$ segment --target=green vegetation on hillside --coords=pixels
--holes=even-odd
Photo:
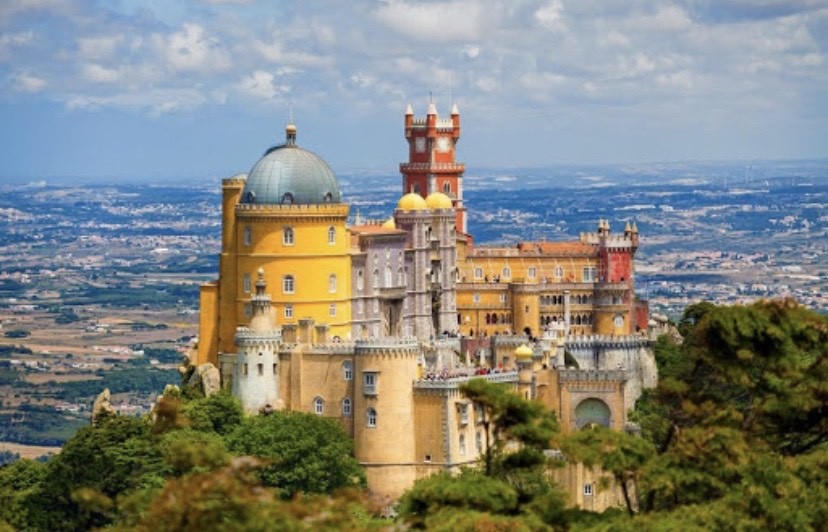
[[[550,413],[502,387],[472,379],[461,391],[484,412],[490,434],[480,466],[454,475],[443,473],[418,481],[400,501],[398,526],[432,530],[823,530],[828,517],[828,319],[787,300],[729,307],[700,304],[689,307],[679,325],[685,341],[679,346],[661,338],[655,348],[661,377],[658,387],[643,394],[631,416],[642,425],[642,437],[595,427],[563,436]],[[209,398],[166,395],[151,418],[106,417],[82,429],[46,464],[20,460],[0,468],[0,523],[27,530],[84,530],[96,527],[115,530],[367,530],[390,524],[373,517],[378,512],[362,490],[364,474],[354,460],[351,441],[337,424],[314,415],[293,413],[244,418],[239,403],[224,392]],[[547,471],[564,460],[599,468],[624,491],[627,507],[598,514],[567,508],[560,489],[551,482]],[[561,457],[549,459],[548,448],[561,449]]]

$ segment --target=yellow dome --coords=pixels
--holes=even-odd
[[[433,192],[427,197],[425,201],[429,209],[451,209],[453,206],[452,201],[446,194],[439,192]]]
[[[382,224],[382,227],[388,229],[396,229],[396,226],[394,218],[390,218]]]
[[[533,354],[533,350],[525,344],[523,344],[515,349],[514,354],[516,359],[524,359],[531,358]]]
[[[401,197],[397,205],[398,209],[406,211],[423,210],[429,209],[426,202],[419,194],[411,192]]]

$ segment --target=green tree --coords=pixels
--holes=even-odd
[[[193,429],[203,431],[212,431],[222,435],[227,435],[238,427],[244,419],[244,413],[240,401],[224,389],[218,393],[206,398],[196,398],[185,402],[183,406],[183,413],[190,421],[190,425]]]
[[[361,487],[365,485],[364,471],[353,456],[353,443],[340,424],[333,420],[301,412],[280,411],[269,415],[246,418],[227,438],[229,451],[238,455],[248,455],[260,458],[264,463],[258,471],[262,484],[276,488],[281,498],[289,498],[298,493],[330,493],[338,489],[349,487]]]
[[[219,531],[226,532],[346,530],[377,530],[386,528],[388,524],[372,518],[361,493],[347,490],[340,492],[335,497],[316,495],[295,497],[289,501],[280,500],[271,489],[261,485],[258,460],[247,457],[234,459],[225,467],[209,472],[170,479],[143,515],[131,515],[115,524],[112,530],[161,532],[166,531],[191,531],[196,532]]]
[[[602,471],[610,474],[622,491],[628,512],[632,516],[636,510],[639,498],[639,487],[645,466],[655,453],[653,445],[648,441],[624,432],[615,431],[602,427],[592,427],[570,434],[565,440],[563,450],[568,459],[581,463],[590,468],[600,467]]]
[[[102,526],[111,521],[113,507],[118,496],[142,489],[156,489],[162,486],[169,469],[151,431],[150,423],[146,420],[122,416],[108,416],[96,424],[82,428],[68,441],[59,454],[47,463],[48,479],[34,501],[38,511],[32,516],[33,528],[48,530],[74,530]]]
[[[488,382],[484,379],[473,379],[460,386],[460,392],[485,413],[483,421],[485,437],[484,461],[486,475],[504,475],[517,469],[529,469],[548,463],[543,451],[549,449],[552,441],[558,434],[558,426],[554,415],[539,403],[525,400],[505,386]],[[509,443],[518,443],[517,450],[508,449]]]
[[[47,465],[37,461],[22,459],[0,467],[0,522],[4,521],[17,529],[27,529],[29,524],[30,503],[29,499],[40,490],[47,477]]]
[[[661,377],[657,389],[640,397],[633,417],[642,423],[643,434],[655,444],[656,453],[641,468],[642,508],[655,514],[650,520],[669,522],[678,516],[701,527],[716,527],[723,512],[730,512],[744,522],[747,529],[812,527],[822,515],[814,516],[808,508],[824,508],[828,502],[822,488],[805,493],[800,488],[807,474],[799,462],[820,463],[814,456],[823,456],[828,440],[828,387],[828,318],[808,310],[790,300],[758,302],[748,306],[719,307],[706,303],[690,306],[679,324],[685,339],[680,347],[663,340],[658,343],[656,353]],[[825,467],[809,469],[809,482],[824,486],[828,481]],[[774,501],[791,507],[789,520]]]

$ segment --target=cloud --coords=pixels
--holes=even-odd
[[[552,0],[534,12],[534,19],[543,27],[547,29],[563,29],[562,19],[562,15],[564,8],[562,0]]]
[[[273,99],[278,95],[285,94],[290,92],[290,87],[284,84],[278,85],[274,82],[276,78],[273,74],[262,70],[256,70],[250,75],[243,78],[237,85],[239,89],[244,93],[255,98],[267,100]]]
[[[180,71],[186,71],[205,72],[223,70],[231,65],[228,53],[216,39],[208,36],[201,24],[189,23],[184,23],[181,30],[168,36],[156,34],[151,39],[156,49],[173,69]]]
[[[447,2],[419,3],[403,1],[392,1],[384,4],[374,12],[374,16],[381,24],[414,40],[432,42],[466,42],[480,39],[486,26],[485,9],[480,3],[468,0],[455,0]]]
[[[105,36],[83,37],[78,39],[77,43],[80,56],[85,59],[90,60],[94,60],[109,59],[115,56],[118,47],[123,41],[123,35],[116,35],[112,36]]]
[[[98,110],[104,108],[126,108],[147,109],[152,116],[159,116],[176,112],[190,111],[204,105],[210,101],[208,96],[199,91],[192,89],[165,89],[161,90],[141,91],[106,95],[69,94],[65,99],[66,107],[71,110]]]
[[[87,64],[83,65],[83,72],[82,74],[84,78],[94,83],[113,83],[118,81],[122,75],[115,69],[107,68],[95,63],[91,64]]]
[[[10,79],[15,90],[28,93],[36,93],[42,91],[46,86],[46,80],[42,78],[25,71],[18,71],[11,74]]]

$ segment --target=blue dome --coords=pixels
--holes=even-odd
[[[335,177],[330,167],[323,159],[312,152],[298,147],[295,142],[296,128],[292,124],[287,127],[287,143],[271,148],[265,154],[253,167],[248,175],[241,199],[241,203],[270,204],[310,204],[339,203],[341,199],[340,191]]]

